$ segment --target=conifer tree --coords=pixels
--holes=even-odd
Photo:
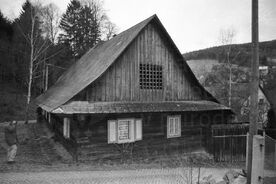
[[[106,15],[101,2],[100,1],[92,0],[83,1],[81,2],[77,0],[71,0],[71,1],[61,19],[60,26],[63,32],[60,36],[59,41],[63,43],[68,43],[72,51],[74,57],[78,58],[82,56],[87,50],[91,48],[99,42],[103,37],[105,33],[105,26],[109,23],[111,24]]]

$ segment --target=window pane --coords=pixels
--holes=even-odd
[[[181,120],[180,116],[172,116],[168,118],[168,122],[167,123],[168,127],[166,128],[168,128],[167,132],[168,134],[167,136],[168,138],[173,137],[177,137],[181,136]]]
[[[126,140],[130,139],[130,134],[129,123],[131,122],[127,121],[119,121],[118,126],[118,139],[121,140]]]
[[[170,118],[170,133],[171,135],[174,134],[174,123],[173,118]]]
[[[177,134],[178,132],[178,122],[176,117],[175,120],[175,130],[174,134]]]

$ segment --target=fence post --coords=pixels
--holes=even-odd
[[[264,178],[264,161],[265,145],[265,141],[264,137],[259,135],[255,135],[253,138],[253,144],[252,148],[253,148],[252,158],[252,162],[251,179],[251,184],[263,184]]]
[[[231,163],[233,163],[233,143],[232,145],[233,139],[233,135],[231,135],[230,138],[230,155]]]
[[[246,136],[246,170],[248,167],[248,158],[247,160],[248,156],[248,152],[249,140],[249,133],[247,133]]]
[[[276,141],[274,139],[274,168],[276,171]]]

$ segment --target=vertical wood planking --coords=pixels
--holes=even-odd
[[[116,87],[117,85],[116,80],[117,82],[116,75],[116,69],[115,64],[113,64],[112,71],[112,101],[116,101],[116,92],[117,88]]]
[[[89,94],[89,101],[156,101],[187,100],[193,100],[202,98],[197,93],[197,91],[192,88],[193,83],[190,76],[186,75],[186,66],[181,64],[182,60],[175,53],[171,47],[164,38],[164,35],[152,24],[144,28],[141,32],[132,42],[128,47],[111,66],[105,73],[105,74],[98,79],[87,89]],[[156,65],[162,65],[163,76],[163,90],[155,89],[140,89],[139,79],[140,77],[140,73],[139,69],[140,63],[150,63]]]
[[[153,33],[151,25],[149,25],[148,28],[148,39],[149,37],[148,44],[148,48],[149,52],[148,55],[149,53],[148,59],[149,57],[149,63],[154,64],[155,64],[154,56],[153,51]],[[151,87],[151,89],[149,89],[149,101],[153,101],[154,95],[154,93],[155,89],[154,91]]]
[[[144,38],[143,43],[142,41],[144,47],[143,48],[143,52],[141,53],[144,53],[144,59],[143,63],[149,63],[148,54],[148,46],[147,48],[148,44],[148,26],[145,30],[145,34],[143,34],[143,40]],[[144,96],[144,101],[149,101],[149,90],[144,90],[142,91],[146,94],[142,96]]]
[[[115,68],[116,82],[115,80],[116,84],[115,90],[116,92],[116,96],[115,100],[118,101],[120,101],[120,97],[121,85],[121,77],[120,68],[119,68],[117,63],[116,62]]]
[[[110,96],[108,97],[107,98],[108,101],[112,101],[113,99],[112,89],[113,87],[112,81],[113,79],[112,80],[113,74],[113,68],[112,66],[109,70],[109,74],[108,83],[109,86],[108,90],[108,94],[106,94]]]
[[[156,65],[160,65],[159,61],[158,52],[159,54],[158,49],[159,39],[157,39],[156,31],[154,30],[154,26],[153,28],[153,52],[155,63]],[[158,101],[159,98],[160,100],[159,93],[161,91],[163,90],[154,90],[153,99],[153,101]]]
[[[179,72],[179,61],[177,61],[175,65],[176,66],[175,71],[175,88],[174,86],[175,90],[174,88],[175,92],[175,100],[179,99],[178,98],[178,94],[179,90],[178,88],[179,78],[178,76]],[[176,58],[176,60],[179,58],[174,57],[175,60]]]
[[[100,83],[101,87],[100,88],[102,89],[101,100],[102,101],[106,101],[105,97],[106,95],[106,80],[107,76],[105,74],[105,76],[101,78]]]
[[[109,68],[107,72],[109,73],[106,73],[106,98],[105,96],[106,101],[110,101],[111,99],[111,92],[110,94],[111,89],[110,91],[111,85],[111,72],[112,68]]]
[[[144,42],[145,42],[144,35],[146,32],[144,29],[143,32],[144,34],[139,35],[141,36],[140,45],[140,49],[141,47],[140,52],[140,54],[139,52],[140,56],[140,63],[145,63],[145,57]],[[145,101],[145,95],[147,94],[144,94],[144,90],[142,89],[138,90],[140,91],[140,101]]]
[[[166,72],[164,76],[166,77],[166,84],[165,88],[166,88],[165,100],[168,101],[169,99],[169,94],[170,88],[169,90],[170,82],[170,74],[169,76],[170,72],[170,67],[168,59],[168,53],[167,49],[164,49],[164,65],[166,68]]]
[[[142,33],[139,37],[139,40],[138,45],[139,51],[138,55],[139,57],[137,65],[138,64],[137,72],[139,73],[139,67],[142,62],[143,57],[142,52],[143,52],[142,41]],[[140,86],[139,84],[138,95],[139,99],[137,100],[142,101],[143,99],[141,98],[142,92],[142,90],[140,90]],[[142,32],[144,32],[143,30]]]
[[[136,66],[137,58],[137,43],[136,45],[137,41],[137,38],[136,38],[133,43],[133,51],[132,56],[134,57],[131,57],[132,61],[131,62],[131,75],[130,73],[131,79],[130,81],[131,85],[131,101],[134,101],[135,100],[136,92],[135,93],[137,84],[140,81],[137,81],[137,75],[135,70]]]
[[[99,101],[98,97],[99,97],[100,94],[99,89],[98,81],[96,79],[95,84],[95,101]]]
[[[126,54],[123,54],[121,62],[122,62],[122,64],[120,68],[121,72],[121,77],[122,75],[121,82],[122,82],[121,89],[121,95],[120,100],[126,99],[126,93],[127,89],[126,82],[126,67],[127,69],[126,62]]]
[[[133,68],[133,60],[135,60],[134,57],[134,51],[135,47],[133,46],[135,46],[133,43],[131,48],[130,46],[131,52],[129,54],[129,62],[128,60],[129,64],[129,78],[128,82],[129,86],[129,100],[132,101],[133,99],[133,91],[134,77],[133,79],[134,71],[132,70]]]
[[[181,92],[180,95],[180,99],[184,99],[185,93],[184,89],[185,91],[184,84],[184,74],[182,73],[183,69],[183,63],[180,68],[180,73],[181,85],[180,83],[181,90],[180,88]]]
[[[140,90],[139,85],[139,70],[140,54],[140,46],[139,42],[140,40],[140,36],[138,36],[135,40],[135,48],[134,52],[135,56],[136,56],[134,62],[135,63],[134,66],[134,75],[136,80],[133,81],[136,81],[134,85],[135,86],[134,89],[134,102],[135,100],[139,101],[140,100],[139,95]]]
[[[130,69],[130,63],[129,58],[130,58],[129,56],[131,52],[130,50],[129,53],[128,51],[125,58],[125,70],[124,72],[126,76],[125,79],[125,84],[126,88],[125,86],[126,95],[124,99],[128,101],[130,100],[130,87],[131,87],[129,83],[130,79],[130,76],[129,75],[131,70]],[[129,50],[131,49],[127,49]]]
[[[169,76],[169,81],[168,79],[169,86],[168,84],[169,90],[168,89],[169,95],[169,100],[170,100],[174,99],[172,98],[173,90],[173,70],[172,66],[173,68],[173,62],[172,64],[170,52],[171,51],[167,50],[168,54],[169,72],[168,70]]]
[[[173,61],[175,61],[172,54],[170,54],[170,57],[172,65],[172,71],[171,69],[172,75],[172,79],[173,77],[172,82],[172,96],[173,102],[176,98],[176,83],[175,85],[176,81],[176,71],[177,73],[176,66],[177,68],[176,64],[177,63]]]
[[[163,68],[163,73],[164,71],[162,78],[163,76],[163,101],[167,100],[166,99],[167,91],[167,83],[168,83],[167,79],[168,67],[166,63],[166,54],[165,49],[166,51],[164,44],[165,43],[161,40],[162,47],[161,48],[161,61]]]

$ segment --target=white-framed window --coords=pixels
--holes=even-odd
[[[180,137],[181,135],[181,116],[179,115],[175,115],[177,116],[168,116],[167,119],[167,138]]]
[[[117,144],[133,142],[140,140],[142,140],[142,121],[141,119],[136,119],[132,118],[128,119],[108,120],[108,143],[119,143]]]

